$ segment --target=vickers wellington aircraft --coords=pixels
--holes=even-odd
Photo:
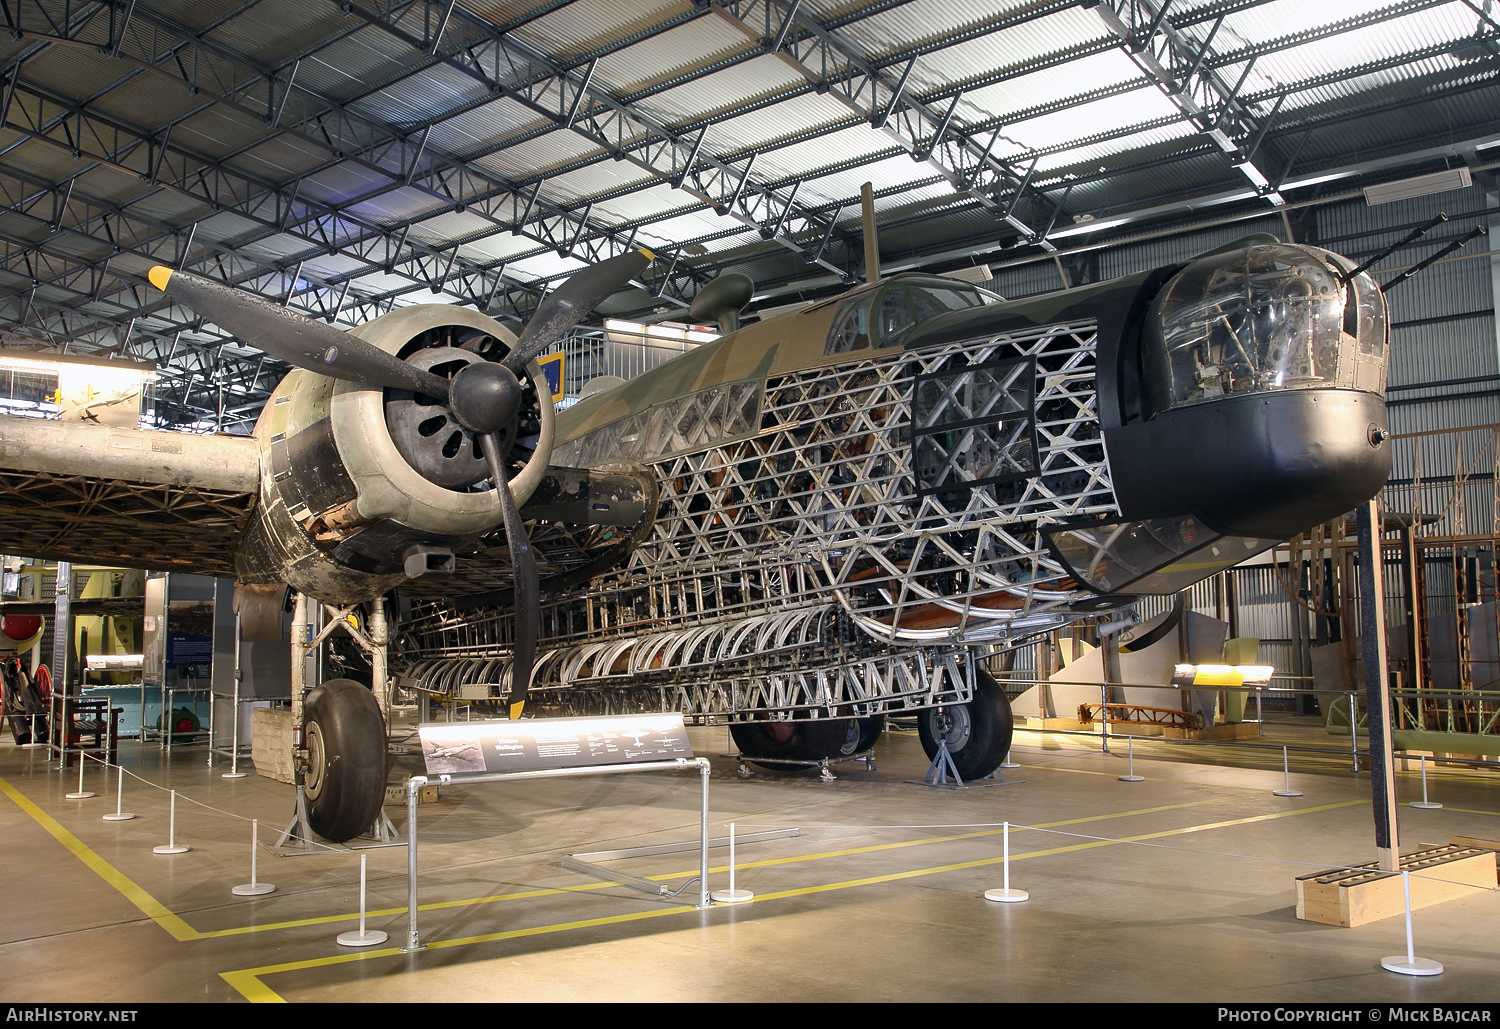
[[[886,713],[914,712],[929,756],[944,740],[962,777],[985,776],[1005,758],[1012,730],[1007,695],[975,660],[1149,594],[1174,593],[1371,497],[1386,479],[1386,309],[1380,287],[1343,256],[1261,235],[1179,264],[1015,303],[955,279],[910,273],[866,282],[835,298],[741,327],[750,280],[729,273],[700,291],[692,315],[719,322],[721,338],[556,413],[536,358],[652,257],[634,252],[580,272],[545,299],[520,337],[474,310],[438,305],[404,307],[348,333],[183,270],[153,269],[154,285],[243,341],[297,367],[277,387],[250,440],[0,418],[6,548],[15,552],[236,576],[246,605],[283,605],[284,587],[339,608],[363,604],[399,612],[390,664],[396,686],[538,714],[660,710],[723,718],[750,759],[818,762],[867,748]],[[316,686],[299,707],[311,828],[337,841],[359,834],[378,818],[386,769],[385,694],[340,680]]]

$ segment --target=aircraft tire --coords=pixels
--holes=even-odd
[[[334,842],[344,842],[369,830],[381,812],[387,771],[385,728],[379,707],[370,689],[351,679],[334,679],[320,685],[309,693],[304,703],[305,744],[310,760],[306,777],[309,824],[313,832]]]
[[[747,759],[771,770],[794,771],[797,767],[774,763],[762,764],[757,758],[815,762],[854,753],[863,739],[862,720],[848,719],[821,720],[759,721],[731,723],[730,730],[737,747]]]
[[[884,714],[871,717],[858,719],[860,730],[857,753],[867,753],[879,739],[886,726],[886,718]]]
[[[1011,745],[1014,725],[1009,700],[994,678],[982,671],[976,673],[972,700],[968,704],[952,706],[945,714],[947,722],[946,736],[950,753],[959,776],[966,781],[985,777],[1001,765]],[[918,717],[919,738],[930,761],[938,752],[938,739],[945,735],[937,708],[921,711]]]

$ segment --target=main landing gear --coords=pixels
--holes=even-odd
[[[999,768],[1011,746],[1014,726],[1009,700],[995,679],[985,672],[977,670],[971,702],[923,710],[918,716],[918,731],[923,748],[929,759],[937,757],[940,741],[944,741],[959,776],[966,781],[983,778]]]

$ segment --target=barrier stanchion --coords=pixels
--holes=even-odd
[[[176,791],[171,789],[170,794],[169,823],[169,840],[167,845],[159,845],[153,848],[153,853],[170,855],[188,852],[192,849],[186,845],[176,845],[175,840],[175,813]]]
[[[1408,803],[1410,807],[1418,809],[1439,809],[1443,807],[1442,803],[1429,801],[1426,768],[1426,758],[1424,753],[1421,758],[1422,800]]]
[[[272,893],[277,888],[272,884],[257,882],[258,833],[258,820],[252,818],[252,840],[251,881],[247,884],[243,884],[232,887],[232,894],[240,896],[257,896]]]
[[[408,815],[407,837],[408,857],[408,923],[406,941],[400,948],[401,952],[408,953],[425,950],[427,945],[420,940],[418,924],[417,876],[418,872],[417,821],[418,793],[422,785],[426,785],[426,776],[415,776],[408,779],[406,786]]]
[[[1443,965],[1435,960],[1415,957],[1414,950],[1410,888],[1410,872],[1402,871],[1405,902],[1405,917],[1407,948],[1406,955],[1387,956],[1381,959],[1381,967],[1400,974],[1415,976],[1428,976],[1440,974],[1444,971]]]
[[[1125,776],[1118,777],[1119,781],[1128,782],[1139,782],[1144,781],[1144,777],[1135,774],[1133,768],[1133,735],[1127,737],[1128,747],[1129,773]]]
[[[65,799],[87,799],[97,795],[93,792],[84,790],[83,780],[84,774],[84,768],[86,761],[84,752],[80,749],[78,753],[79,777],[77,792],[65,794]],[[66,755],[66,740],[64,740],[64,760]]]
[[[345,932],[338,935],[335,940],[339,945],[353,947],[373,946],[387,941],[389,935],[382,930],[366,930],[366,868],[367,854],[360,853],[360,901],[359,928],[357,932]]]
[[[736,823],[730,823],[729,846],[729,888],[725,890],[712,891],[711,896],[712,901],[723,903],[742,903],[753,899],[754,894],[750,891],[737,889],[735,882],[735,851]]]
[[[1283,790],[1273,791],[1274,796],[1289,798],[1303,795],[1301,791],[1293,790],[1290,785],[1289,774],[1289,767],[1288,748],[1283,745],[1284,773],[1284,781],[1285,785]]]
[[[37,734],[36,720],[38,715],[35,713],[29,715],[30,733],[29,738],[30,742],[20,745],[20,749],[35,749],[44,748],[50,746],[47,742],[39,740]]]
[[[117,810],[114,814],[107,813],[102,816],[102,820],[120,821],[133,819],[137,816],[133,813],[126,813],[122,812],[123,782],[124,771],[123,766],[117,766]]]
[[[1010,889],[1009,864],[1009,822],[1004,822],[1003,827],[1003,888],[998,890],[994,889],[987,890],[984,895],[987,900],[1005,903],[1021,902],[1027,900],[1030,895],[1025,891]]]
[[[1349,696],[1350,706],[1349,711],[1351,735],[1351,751],[1353,771],[1357,775],[1359,771],[1359,762],[1357,720],[1357,705],[1356,694],[1351,692]]]
[[[1011,751],[1008,747],[1005,757],[1000,766],[1003,769],[1011,769],[1020,768],[1019,764],[1012,762],[1011,757]]]

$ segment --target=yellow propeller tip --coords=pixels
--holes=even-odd
[[[158,289],[165,292],[169,281],[173,273],[173,269],[165,266],[153,266],[148,273],[148,277],[151,283]]]
[[[645,256],[648,262],[655,261],[655,254],[650,250],[645,248],[639,248],[638,252]]]
[[[509,718],[512,720],[519,720],[525,705],[524,701],[509,705]]]

